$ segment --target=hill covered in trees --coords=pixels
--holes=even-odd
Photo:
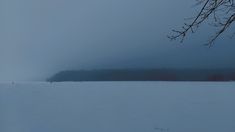
[[[57,73],[51,77],[47,79],[47,81],[52,82],[74,81],[235,81],[235,69],[215,69],[211,70],[205,69],[106,69],[102,70],[78,70],[62,71]]]

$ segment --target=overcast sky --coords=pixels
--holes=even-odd
[[[210,49],[204,46],[213,30],[209,27],[203,26],[196,34],[188,36],[182,45],[177,41],[169,41],[166,36],[171,33],[171,29],[180,27],[185,22],[184,18],[189,18],[197,11],[197,7],[194,7],[195,1],[183,0],[171,1],[173,0],[0,0],[0,81],[23,80],[37,80],[44,79],[53,74],[61,70],[82,69],[117,68],[221,68],[235,68],[235,39],[231,39],[225,34],[222,39],[217,40],[215,45]]]

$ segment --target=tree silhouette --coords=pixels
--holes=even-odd
[[[195,0],[197,1],[196,5],[200,5],[202,6],[199,12],[196,16],[192,18],[193,20],[192,22],[188,23],[184,23],[184,24],[180,30],[171,30],[173,31],[173,35],[167,36],[172,40],[181,39],[181,42],[183,42],[185,37],[190,33],[188,32],[194,33],[197,28],[202,24],[208,21],[208,20],[212,20],[211,26],[212,25],[213,26],[217,29],[216,33],[212,36],[206,44],[206,45],[211,46],[212,46],[217,38],[228,29],[235,20],[235,4],[234,0]],[[234,34],[232,35],[235,35],[235,31]]]

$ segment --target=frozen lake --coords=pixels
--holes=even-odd
[[[104,82],[50,83],[30,83],[0,83],[0,132],[235,132],[235,82],[144,82]]]

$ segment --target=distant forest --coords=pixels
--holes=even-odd
[[[235,69],[216,69],[212,70],[202,69],[134,69],[136,70],[130,69],[107,69],[103,70],[80,70],[62,71],[58,73],[47,79],[48,82],[54,82],[73,81],[235,81]]]

